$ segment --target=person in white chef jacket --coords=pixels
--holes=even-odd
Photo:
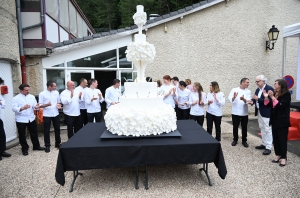
[[[80,81],[80,85],[75,88],[76,91],[81,92],[82,92],[82,99],[79,103],[80,107],[80,109],[81,125],[83,126],[87,124],[88,122],[87,114],[87,110],[85,106],[85,90],[89,88],[87,87],[88,83],[86,79],[85,78],[81,78]]]
[[[215,139],[219,141],[221,141],[221,128],[222,112],[222,108],[225,104],[225,97],[223,93],[220,90],[219,86],[217,82],[214,81],[210,83],[210,91],[207,95],[207,100],[208,108],[206,112],[207,128],[207,132],[210,134],[212,134],[213,124],[214,123],[216,130],[216,135]]]
[[[177,84],[179,84],[178,89],[178,115],[177,119],[180,120],[187,120],[189,119],[190,109],[189,99],[191,92],[190,90],[185,87],[187,86],[186,83],[183,81],[181,81]]]
[[[238,129],[240,124],[241,124],[242,130],[242,143],[245,148],[249,147],[248,143],[247,142],[247,134],[248,114],[248,104],[251,99],[252,99],[251,92],[248,88],[249,84],[249,79],[247,78],[242,78],[240,82],[240,86],[232,89],[228,97],[228,99],[232,104],[232,113],[233,133],[233,139],[232,146],[236,146],[239,137],[238,136]]]
[[[113,85],[106,89],[105,94],[105,99],[107,110],[112,105],[118,104],[120,100],[121,94],[121,92],[119,88],[120,86],[120,80],[118,79],[114,79],[113,81]]]
[[[204,118],[204,106],[207,105],[206,95],[203,91],[203,89],[200,83],[199,82],[195,82],[193,86],[193,92],[191,92],[189,99],[189,103],[191,107],[190,112],[190,119],[192,119],[196,121],[200,126],[203,126]]]
[[[91,79],[90,82],[90,88],[88,88],[85,92],[85,106],[86,104],[87,112],[88,122],[94,122],[94,118],[96,122],[101,122],[102,115],[101,112],[101,107],[100,103],[104,101],[104,99],[100,90],[98,88],[97,90],[98,83],[96,79]]]

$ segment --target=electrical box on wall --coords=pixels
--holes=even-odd
[[[8,94],[8,87],[6,85],[2,85],[1,87],[0,85],[0,94],[3,95]]]

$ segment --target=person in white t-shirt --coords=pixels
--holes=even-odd
[[[171,79],[169,75],[165,75],[163,78],[164,84],[161,86],[162,94],[164,97],[163,101],[167,104],[170,104],[175,111],[175,102],[177,99],[177,90],[175,86],[171,84]]]
[[[91,79],[90,82],[90,88],[88,88],[85,92],[85,102],[87,110],[88,123],[89,122],[94,122],[94,118],[96,121],[97,122],[101,122],[102,115],[101,112],[101,107],[100,103],[104,101],[104,99],[100,90],[98,89],[97,88],[98,84],[97,80],[93,79]]]
[[[191,92],[190,90],[185,87],[187,86],[186,83],[184,81],[180,81],[179,83],[178,96],[178,115],[177,119],[180,120],[185,120],[189,119],[190,109],[189,99]]]
[[[236,146],[236,145],[238,141],[238,128],[241,122],[242,132],[242,143],[245,148],[249,147],[248,143],[247,142],[247,134],[248,114],[248,104],[251,100],[252,96],[251,97],[251,92],[248,88],[249,84],[249,79],[247,78],[242,78],[240,82],[240,86],[232,89],[228,97],[229,102],[233,103],[232,104],[232,113],[233,133],[233,139],[232,146]]]
[[[191,92],[189,99],[189,104],[191,105],[190,114],[190,119],[192,119],[196,121],[200,126],[203,126],[204,118],[204,106],[207,105],[206,95],[203,91],[203,89],[200,83],[199,82],[195,82],[193,86],[193,92]]]
[[[210,83],[210,91],[207,95],[207,100],[208,108],[206,113],[207,127],[207,132],[210,134],[212,134],[213,124],[214,123],[216,130],[216,135],[215,139],[219,141],[221,141],[221,128],[222,112],[222,108],[225,104],[225,97],[224,95],[220,90],[219,86],[217,82],[214,81]]]
[[[85,106],[85,91],[88,87],[87,88],[88,84],[88,83],[86,79],[85,78],[81,78],[80,81],[80,85],[75,88],[76,91],[81,92],[82,92],[82,99],[79,103],[80,107],[80,113],[81,121],[82,126],[86,125],[88,122],[87,114],[87,110]]]
[[[82,99],[81,100],[82,92],[75,91],[75,85],[73,81],[68,81],[67,84],[67,89],[63,91],[60,95],[61,101],[63,105],[63,111],[65,115],[66,125],[67,123],[68,139],[69,139],[78,131],[82,128],[80,114],[80,108],[79,104]]]

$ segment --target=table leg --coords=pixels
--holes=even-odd
[[[203,163],[203,168],[200,168],[200,171],[204,171],[208,179],[209,185],[212,186],[212,183],[208,174],[208,163]]]
[[[137,165],[136,170],[136,176],[135,189],[139,189],[139,168]]]
[[[83,175],[83,174],[78,172],[78,170],[74,170],[76,171],[73,171],[73,180],[71,185],[70,188],[69,192],[73,192],[73,188],[75,183],[75,181],[78,176],[79,175]]]
[[[149,189],[148,182],[148,167],[146,164],[145,169],[145,189],[148,190]]]

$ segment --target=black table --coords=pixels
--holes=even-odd
[[[290,104],[290,108],[294,108],[298,110],[300,110],[300,102],[291,102]]]
[[[65,185],[65,179],[64,172],[69,171],[73,171],[74,177],[70,190],[72,192],[74,183],[78,175],[78,170],[83,170],[107,168],[137,167],[137,180],[138,178],[138,166],[145,166],[146,170],[146,190],[148,187],[147,165],[154,165],[181,164],[199,164],[203,163],[203,170],[208,178],[209,184],[212,185],[208,175],[208,164],[213,162],[218,169],[219,176],[224,180],[227,173],[226,167],[221,146],[221,144],[210,135],[200,126],[192,120],[182,120],[177,122],[178,131],[181,133],[182,137],[150,138],[110,139],[100,139],[101,135],[106,128],[104,123],[90,123],[85,126],[79,131],[67,142],[62,145],[59,151],[55,176],[57,182],[61,185]],[[138,182],[135,187],[138,188]]]

